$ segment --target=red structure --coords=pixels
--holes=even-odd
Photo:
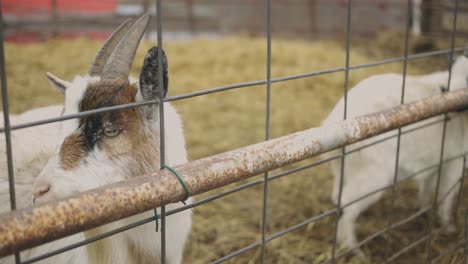
[[[102,0],[98,1],[94,0],[78,0],[80,1],[72,0],[2,0],[2,11],[5,15],[22,17],[40,14],[48,14],[52,12],[55,4],[58,14],[76,13],[99,14],[108,14],[114,12],[117,6],[117,0]]]
[[[55,15],[62,17],[72,16],[79,17],[80,15],[93,16],[109,16],[116,12],[118,5],[118,0],[37,0],[2,0],[2,14],[11,21],[20,21],[24,20],[39,21],[50,20]],[[52,35],[35,30],[24,29],[9,31],[5,32],[5,40],[22,43],[27,42],[32,42],[45,40]],[[106,38],[111,30],[101,29],[92,29],[85,28],[81,29],[75,29],[67,31],[54,32],[53,36],[63,38],[71,38],[85,36],[92,38]]]

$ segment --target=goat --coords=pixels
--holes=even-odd
[[[130,108],[82,117],[76,120],[67,120],[58,124],[57,133],[51,140],[57,144],[45,166],[35,180],[31,189],[36,204],[65,198],[73,194],[141,175],[150,173],[160,169],[160,151],[159,108],[159,103],[137,108]],[[47,72],[48,80],[66,97],[61,115],[68,115],[109,106],[154,100],[158,101],[161,90],[166,94],[168,87],[167,59],[163,51],[163,76],[158,76],[158,58],[156,46],[148,51],[138,81],[128,76],[138,46],[151,17],[146,13],[135,22],[127,20],[112,34],[99,51],[86,76],[76,76],[70,83]],[[77,253],[73,251],[62,254],[76,263],[159,263],[161,240],[152,225],[143,225],[86,246],[86,250]],[[182,122],[174,107],[168,103],[164,103],[166,152],[165,160],[168,165],[177,165],[187,162],[187,157]],[[183,248],[191,228],[191,212],[186,210],[167,218],[166,258],[169,263],[181,263]],[[118,221],[78,234],[84,237],[90,237],[133,222],[137,219],[153,215],[152,210],[141,214]],[[165,207],[169,210],[174,209],[179,205],[172,204]],[[164,87],[159,87],[159,77],[164,79]],[[37,250],[44,252],[40,246]]]
[[[382,192],[375,193],[364,199],[355,203],[347,204],[375,190],[391,185],[394,179],[397,145],[397,137],[393,138],[350,154],[345,157],[344,179],[341,200],[341,205],[347,205],[344,209],[338,225],[337,238],[343,248],[354,248],[358,245],[354,229],[355,221],[361,212],[376,202],[382,196]],[[383,74],[369,77],[356,85],[348,94],[348,118],[354,117],[391,108],[400,104],[403,76],[399,74]],[[440,151],[443,123],[438,123],[401,135],[400,154],[398,169],[398,181],[402,180],[419,171],[430,166],[438,164],[440,157]],[[451,211],[456,191],[448,192],[456,185],[461,176],[463,162],[460,158],[446,163],[442,167],[439,198],[440,206],[437,214],[447,231],[454,231],[455,227],[452,222]],[[447,125],[444,153],[444,160],[468,152],[468,112],[450,113],[451,118]],[[405,101],[415,101],[430,96],[439,94],[442,88],[447,85],[449,73],[445,71],[422,76],[406,76]],[[419,184],[419,201],[422,208],[430,205],[431,192],[435,190],[438,169],[434,168],[418,174],[414,177]],[[454,90],[466,88],[468,79],[468,57],[460,56],[452,66],[451,89]],[[338,205],[340,181],[341,160],[332,160],[330,165],[334,180],[332,199],[334,203]],[[323,122],[323,126],[343,120],[344,98],[341,99]],[[348,146],[348,150],[360,147],[398,133],[395,130]],[[434,121],[436,117],[403,128],[403,132]],[[333,151],[324,155],[328,157],[337,153]],[[362,254],[358,249],[357,253]]]

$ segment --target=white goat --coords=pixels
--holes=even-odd
[[[50,142],[58,143],[45,167],[35,181],[32,193],[37,204],[67,197],[73,194],[156,171],[160,169],[159,112],[158,104],[92,115],[78,119],[63,121],[58,124],[58,133],[50,137]],[[63,107],[62,116],[103,107],[158,99],[160,89],[157,63],[158,59],[156,48],[152,48],[146,55],[140,76],[139,82],[129,78],[129,73],[138,45],[149,22],[150,16],[146,14],[135,22],[128,20],[115,31],[100,50],[87,76],[76,76],[72,82],[61,80],[49,73],[47,75],[52,84],[65,95],[65,103]],[[154,231],[154,225],[147,224],[88,245],[81,252],[73,251],[61,255],[76,263],[158,263],[160,259],[160,235]],[[181,119],[173,107],[165,102],[165,123],[166,163],[173,166],[187,162],[187,156]],[[166,254],[168,263],[181,263],[183,248],[191,227],[191,214],[189,210],[167,217],[166,228]],[[82,233],[87,238],[153,215],[153,210]],[[167,69],[167,60],[163,52],[163,63],[164,95],[168,86]],[[46,245],[38,247],[36,251],[47,252]],[[167,210],[178,208],[177,204],[166,205]],[[79,234],[69,240],[76,240]],[[44,114],[43,118],[53,114]]]
[[[397,137],[347,155],[345,159],[345,174],[341,200],[341,204],[345,205],[373,191],[393,183],[395,166],[397,142]],[[383,74],[370,77],[357,84],[348,94],[348,118],[359,116],[391,108],[400,104],[402,80],[402,74]],[[443,123],[439,123],[402,135],[398,171],[398,180],[401,180],[418,171],[433,165],[437,165],[439,161]],[[444,164],[441,176],[439,199],[448,196],[441,203],[438,212],[441,221],[448,231],[452,231],[456,228],[452,223],[451,211],[456,191],[448,192],[457,182],[461,176],[463,163],[461,158]],[[468,112],[449,114],[452,118],[448,120],[444,153],[444,160],[468,152]],[[355,222],[360,213],[374,203],[383,195],[379,192],[344,208],[338,227],[338,239],[342,247],[349,248],[354,248],[357,243],[354,227]],[[440,88],[447,85],[448,71],[421,76],[407,76],[406,83],[405,102],[420,100],[426,97],[442,93]],[[415,177],[419,184],[419,198],[421,206],[430,205],[431,194],[435,189],[438,168],[434,168],[419,174]],[[468,66],[468,58],[462,56],[457,59],[452,68],[451,90],[467,88]],[[334,179],[332,198],[334,202],[338,203],[340,179],[341,160],[337,159],[330,163]],[[325,125],[341,121],[343,117],[344,99],[342,98],[337,104],[323,123]],[[393,131],[348,146],[347,150],[354,149],[397,133]],[[436,117],[405,127],[404,131],[432,122],[439,117]],[[336,151],[324,155],[326,156],[336,154]]]

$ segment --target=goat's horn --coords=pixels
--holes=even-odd
[[[89,76],[94,76],[101,75],[103,68],[107,61],[109,57],[115,48],[122,38],[127,32],[133,23],[133,19],[128,19],[118,27],[106,41],[100,49],[95,58],[88,72]]]
[[[107,62],[104,66],[101,78],[101,80],[106,81],[111,81],[118,80],[127,81],[128,77],[138,46],[148,24],[150,19],[150,14],[145,14],[139,18],[128,31],[119,43],[110,56]]]

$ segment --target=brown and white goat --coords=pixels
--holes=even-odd
[[[160,169],[160,150],[159,105],[153,104],[137,108],[132,108],[97,114],[60,122],[57,135],[51,138],[58,144],[52,156],[35,181],[33,187],[33,193],[36,204],[65,198],[73,194],[141,175],[150,173]],[[167,70],[167,61],[164,53],[163,68],[164,87],[159,87],[157,48],[152,48],[145,57],[139,81],[129,78],[129,72],[139,43],[150,20],[150,16],[146,14],[135,22],[128,20],[115,31],[100,50],[86,76],[77,76],[70,82],[62,80],[48,73],[47,76],[53,85],[66,96],[62,115],[68,115],[104,107],[151,100],[158,100],[161,88],[165,95],[168,87]],[[86,246],[86,250],[66,252],[69,263],[158,263],[160,259],[160,235],[154,231],[154,224],[146,224]],[[165,141],[166,145],[165,162],[171,166],[188,162],[181,119],[173,107],[165,102]],[[166,254],[168,263],[181,263],[183,248],[191,227],[191,212],[186,210],[166,218]],[[93,236],[152,215],[152,210],[144,213],[84,232],[85,237]],[[36,252],[46,251],[47,246],[37,247]],[[173,204],[167,206],[168,211],[179,206]]]

